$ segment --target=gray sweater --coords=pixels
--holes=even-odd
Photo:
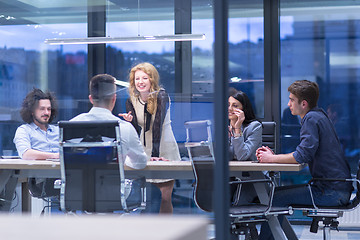
[[[262,126],[260,122],[258,121],[254,121],[245,127],[242,126],[242,128],[243,136],[234,138],[232,135],[230,138],[230,148],[232,149],[233,153],[233,160],[243,160],[256,161],[256,155],[255,155],[257,148],[261,147],[262,141]]]

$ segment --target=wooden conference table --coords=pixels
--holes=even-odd
[[[190,161],[183,161],[175,162],[160,161],[156,162],[148,162],[147,166],[144,169],[138,170],[125,166],[125,171],[127,175],[137,175],[141,174],[147,178],[160,178],[167,179],[165,178],[184,179],[194,179],[191,163]],[[43,177],[41,178],[49,177],[53,178],[60,177],[60,164],[58,161],[44,160],[34,160],[12,159],[0,159],[0,169],[15,170],[20,177]],[[229,164],[230,175],[235,176],[244,171],[252,172],[255,171],[300,171],[304,166],[300,164],[272,164],[256,163],[248,161],[231,161]]]
[[[58,161],[46,160],[33,160],[11,159],[0,159],[0,170],[13,170],[16,175],[20,178],[38,177],[43,178],[60,178],[60,164]],[[149,162],[145,168],[140,170],[136,170],[125,166],[125,172],[127,177],[138,176],[140,175],[150,179],[166,179],[170,178],[177,179],[194,179],[191,163],[190,161],[169,162],[163,161],[165,162],[158,161],[160,162]],[[231,161],[229,164],[229,176],[240,176],[244,171],[249,172],[251,178],[258,178],[263,175],[262,171],[300,171],[305,167],[300,164],[274,164],[256,163],[248,161]],[[269,220],[270,227],[276,232],[275,234],[275,239],[297,239],[297,238],[288,221],[284,221],[282,228],[279,222],[275,216]],[[255,189],[261,202],[267,203],[268,199],[268,195],[264,185],[262,184],[256,184]],[[23,192],[25,194],[24,189]]]

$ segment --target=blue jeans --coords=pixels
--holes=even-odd
[[[290,186],[278,187],[275,190],[273,201],[273,206],[284,207],[294,205],[312,205],[311,195],[308,187],[304,184],[305,185],[294,185]],[[339,206],[348,203],[351,193],[347,192],[329,189],[320,189],[315,186],[311,186],[311,188],[314,200],[317,206]],[[269,240],[274,238],[267,222],[262,224],[260,233],[259,238],[261,240]],[[280,223],[282,223],[284,215],[279,216]]]

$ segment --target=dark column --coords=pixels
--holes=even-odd
[[[230,239],[229,212],[229,186],[228,143],[228,133],[227,104],[228,82],[228,0],[214,0],[215,35],[215,49],[214,53],[215,61],[214,69],[215,75],[214,105],[215,146],[215,164],[214,183],[215,191],[213,204],[214,204],[215,221],[216,239]]]
[[[106,0],[88,0],[88,37],[106,37]],[[88,79],[97,74],[105,73],[105,52],[106,44],[88,44]],[[99,4],[102,2],[104,4]]]
[[[279,14],[279,0],[271,0],[267,1],[264,1],[264,90],[265,88],[264,95],[265,93],[264,99],[266,100],[264,104],[264,121],[275,121],[277,124],[277,136],[280,136],[280,124],[281,120],[280,99],[280,88],[281,84],[280,67],[280,55]],[[277,138],[277,146],[280,146],[280,138]]]
[[[175,42],[175,93],[181,93],[190,96],[191,92],[192,80],[192,49],[191,41],[181,41],[179,42]],[[175,34],[191,34],[191,9],[191,0],[175,0]]]

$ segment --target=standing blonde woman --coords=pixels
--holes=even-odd
[[[170,112],[170,100],[168,95],[165,91],[159,84],[159,74],[155,67],[149,63],[145,62],[137,65],[131,69],[129,77],[130,84],[129,89],[130,98],[126,102],[126,114],[118,114],[127,121],[131,122],[137,131],[145,149],[146,154],[150,157],[150,161],[180,161],[180,156],[178,146],[171,127]],[[161,189],[162,196],[160,213],[173,213],[173,208],[171,199],[174,183],[174,179],[153,179],[149,181]]]

